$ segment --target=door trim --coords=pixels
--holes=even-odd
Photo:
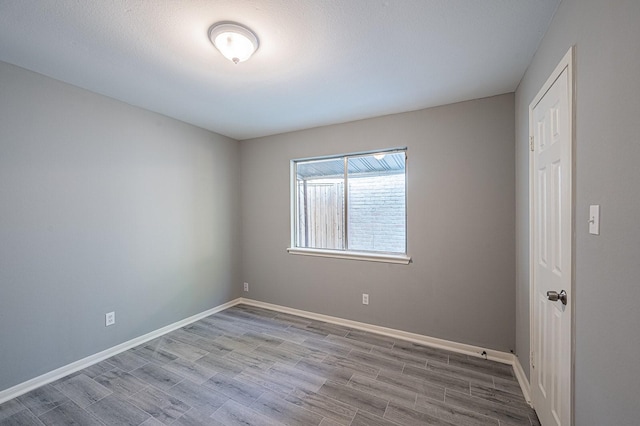
[[[569,192],[571,223],[571,233],[570,252],[571,264],[569,281],[571,289],[569,302],[571,306],[571,335],[570,339],[571,353],[570,390],[570,424],[574,424],[575,394],[575,303],[576,296],[575,285],[575,175],[575,107],[574,50],[572,45],[538,92],[529,106],[529,145],[534,134],[533,111],[535,107],[541,100],[565,69],[567,70],[569,97],[568,95],[569,111],[569,140],[571,145],[569,163],[570,167],[569,178]],[[535,177],[534,162],[534,154],[529,148],[529,311],[529,317],[530,351],[529,355],[530,377],[532,369],[534,341],[534,295],[535,291],[534,284],[534,249],[535,223],[533,219],[535,211],[534,181]]]

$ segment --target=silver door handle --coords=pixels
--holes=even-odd
[[[561,290],[561,292],[559,293],[555,291],[547,291],[547,294],[548,300],[552,301],[556,301],[560,300],[565,306],[567,303],[567,294],[565,290]]]

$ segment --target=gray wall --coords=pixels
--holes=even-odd
[[[236,141],[121,103],[4,63],[0,65],[0,391],[49,371],[238,297],[240,277],[238,169],[240,151]],[[108,329],[104,325],[104,313],[115,310],[117,323]]]
[[[490,348],[507,351],[515,345],[515,262],[514,95],[509,94],[436,108],[296,132],[241,142],[241,166],[243,278],[251,285],[248,297],[267,302]],[[409,266],[291,255],[285,252],[290,243],[290,160],[303,157],[366,151],[399,146],[408,146],[408,253],[414,260]],[[370,293],[370,306],[361,305],[361,293]]]
[[[640,300],[640,54],[640,3],[636,0],[619,0],[608,2],[596,0],[563,0],[545,37],[516,93],[517,141],[516,157],[517,169],[517,352],[523,366],[528,369],[529,362],[528,237],[528,186],[527,119],[529,103],[571,45],[576,45],[576,131],[575,160],[576,195],[575,276],[576,354],[575,363],[575,425],[637,425],[640,414],[638,399],[640,392],[640,331],[640,310],[637,305]],[[601,236],[588,235],[588,208],[590,204],[601,204]]]

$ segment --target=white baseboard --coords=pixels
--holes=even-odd
[[[241,303],[254,306],[300,316],[321,321],[332,323],[387,336],[446,350],[482,358],[486,357],[481,354],[486,351],[487,359],[507,364],[513,364],[513,354],[455,342],[390,328],[354,321],[326,315],[305,311],[245,298],[241,298]]]
[[[360,330],[367,331],[432,347],[481,358],[486,358],[482,354],[486,351],[487,359],[513,366],[516,378],[523,392],[526,401],[531,404],[529,383],[517,357],[511,353],[487,349],[471,345],[446,340],[389,328],[345,319],[301,310],[241,297],[240,303],[272,310],[321,321],[341,325]]]
[[[59,379],[77,371],[81,370],[106,359],[170,332],[228,308],[239,304],[241,299],[236,299],[226,303],[171,324],[151,332],[79,360],[29,380],[2,391],[0,391],[0,404],[17,397],[30,391]]]
[[[528,380],[521,364],[518,357],[514,356],[514,361],[513,366],[515,374],[524,396],[528,404],[532,405],[531,395],[530,384]]]

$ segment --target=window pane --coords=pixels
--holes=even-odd
[[[297,199],[296,212],[297,218],[296,241],[297,247],[334,249],[344,250],[344,160],[340,158],[322,160],[302,161],[296,164],[296,177]]]
[[[406,254],[406,223],[405,150],[368,154],[359,154],[327,159],[302,160],[294,162],[296,178],[295,185],[295,209],[294,246],[305,248]],[[347,173],[345,178],[345,165]]]
[[[406,249],[405,178],[405,152],[390,153],[349,157],[348,162],[348,250],[405,253]]]

